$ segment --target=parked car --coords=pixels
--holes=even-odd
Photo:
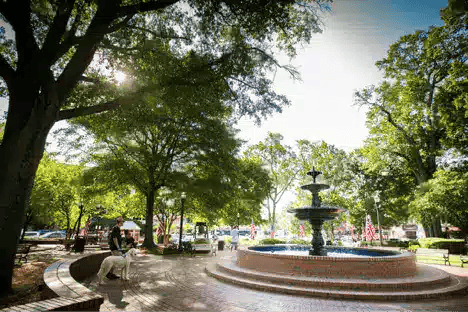
[[[60,231],[55,231],[53,232],[49,232],[40,236],[40,238],[46,239],[57,238],[64,239],[66,237],[65,233],[64,233]]]
[[[48,229],[39,229],[41,230],[36,230],[41,234],[39,235],[43,235],[50,232],[54,232],[54,230]]]
[[[25,239],[38,238],[40,237],[40,232],[36,231],[27,231],[26,233],[25,231],[24,237]]]

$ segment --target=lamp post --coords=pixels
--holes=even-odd
[[[179,240],[179,245],[178,250],[181,251],[182,251],[182,242],[183,224],[184,204],[184,202],[186,197],[186,193],[184,192],[182,192],[181,197],[181,208],[180,223]]]
[[[239,218],[240,220],[240,215],[238,211],[237,214],[237,219],[238,223],[237,221],[238,230],[239,229],[240,223]]]
[[[383,245],[382,230],[380,225],[379,212],[379,208],[380,200],[378,192],[375,197],[375,202],[377,215],[377,219],[379,232],[380,245],[382,246]]]

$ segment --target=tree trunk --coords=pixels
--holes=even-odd
[[[25,215],[25,210],[29,201],[36,170],[43,155],[46,138],[54,122],[52,121],[47,122],[36,115],[44,112],[33,111],[30,116],[19,115],[15,116],[9,112],[8,121],[3,140],[0,146],[0,233],[1,239],[0,247],[0,297],[12,291],[12,278],[16,245],[21,233]],[[11,100],[12,95],[10,95],[10,106],[12,105]],[[30,119],[24,121],[25,117]],[[18,105],[23,103],[14,103]]]
[[[23,241],[24,240],[24,236],[28,226],[32,218],[32,214],[26,213],[26,218],[22,228],[22,233],[20,238],[19,241]]]
[[[80,207],[80,211],[79,216],[77,222],[77,228],[75,234],[76,232],[76,237],[78,237],[80,229],[81,221],[81,219],[83,215],[83,206],[81,203]]]
[[[153,248],[153,222],[154,200],[155,192],[154,188],[150,188],[150,189],[146,197],[147,197],[146,212],[146,218],[145,237],[144,241],[142,245],[148,249]]]

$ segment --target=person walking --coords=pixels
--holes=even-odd
[[[122,226],[124,222],[123,218],[121,216],[116,219],[116,224],[112,229],[108,242],[111,253],[114,256],[119,256],[123,255],[122,250],[122,239],[120,230],[120,226]],[[107,275],[106,277],[110,279],[115,279],[119,278],[118,276],[114,274],[111,270]]]
[[[231,246],[230,250],[232,251],[233,247],[236,251],[237,249],[237,248],[239,240],[239,232],[236,226],[233,226],[231,230]]]

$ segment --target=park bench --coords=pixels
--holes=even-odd
[[[448,249],[436,249],[422,248],[418,248],[416,251],[416,255],[419,256],[423,256],[436,258],[440,259],[441,257],[444,261],[445,266],[448,263],[450,267],[449,253]]]
[[[460,255],[461,267],[463,268],[464,263],[468,263],[468,255]]]
[[[19,262],[16,264],[20,264],[24,259],[24,262],[27,262],[28,255],[30,251],[30,249],[32,245],[30,244],[18,244],[16,249],[15,258]]]
[[[187,252],[191,254],[193,256],[196,250],[195,249],[191,243],[189,242],[182,242],[182,252]]]

